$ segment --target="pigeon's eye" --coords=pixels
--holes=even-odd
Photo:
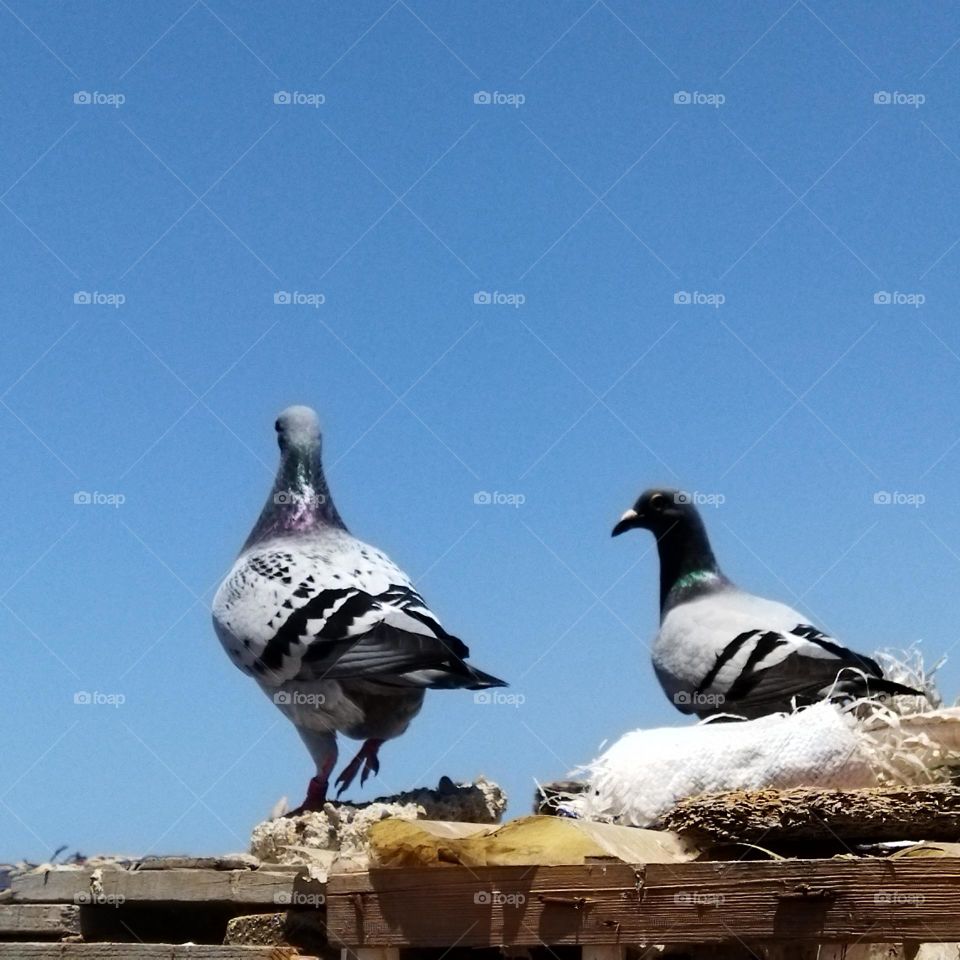
[[[654,494],[649,501],[649,506],[656,511],[662,509],[666,498],[661,494]]]

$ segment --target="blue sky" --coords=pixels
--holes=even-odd
[[[469,692],[435,692],[405,737],[383,748],[381,776],[352,798],[484,774],[506,786],[514,815],[527,812],[535,785],[591,758],[603,740],[639,726],[683,722],[656,685],[646,647],[657,626],[657,561],[646,533],[610,541],[610,526],[644,487],[669,483],[713,498],[705,517],[723,568],[745,587],[798,604],[816,622],[862,652],[920,642],[929,661],[956,649],[960,542],[960,333],[957,328],[960,188],[960,19],[953,5],[662,2],[442,3],[415,0],[264,4],[228,0],[78,3],[0,2],[2,296],[6,314],[0,369],[0,499],[4,744],[0,757],[0,858],[45,858],[61,843],[89,854],[239,850],[281,794],[298,803],[313,768],[292,727],[223,654],[210,626],[209,599],[257,516],[277,462],[273,418],[288,403],[308,403],[321,411],[330,485],[347,524],[406,568],[449,629],[469,642],[476,665],[511,680],[515,704],[476,704]],[[951,700],[960,685],[956,656],[941,673]]]

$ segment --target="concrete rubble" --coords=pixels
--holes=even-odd
[[[456,784],[444,776],[436,789],[421,788],[361,804],[327,803],[321,811],[309,812],[293,817],[280,817],[259,823],[253,830],[250,852],[264,863],[309,866],[319,880],[334,859],[355,858],[366,856],[367,834],[373,824],[388,818],[408,820],[436,820],[491,824],[500,823],[508,798],[499,786],[481,777],[472,783]]]

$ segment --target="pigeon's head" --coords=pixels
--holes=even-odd
[[[647,490],[638,498],[633,507],[626,511],[612,530],[611,535],[617,536],[629,530],[638,528],[652,531],[658,538],[673,527],[698,516],[696,509],[689,494],[679,490],[665,488]]]
[[[320,425],[318,416],[314,410],[306,406],[295,405],[287,408],[281,412],[274,425],[278,435],[278,441],[281,451],[292,449],[308,450],[316,447],[320,441]]]

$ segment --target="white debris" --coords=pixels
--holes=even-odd
[[[456,785],[445,776],[436,790],[423,788],[357,805],[346,803],[326,803],[323,810],[269,820],[255,826],[251,840],[251,853],[266,863],[313,866],[319,880],[336,855],[342,858],[364,855],[367,848],[367,834],[372,824],[391,817],[412,821],[424,819],[482,823],[499,823],[506,807],[506,796],[499,786],[481,777],[474,783]]]
[[[792,714],[781,714],[750,721],[633,731],[580,771],[587,776],[584,792],[560,803],[562,810],[583,818],[652,827],[680,801],[690,797],[741,790],[807,788],[846,790],[874,786],[908,786],[950,782],[960,758],[960,708],[954,707],[902,716],[881,706],[860,704],[845,711],[824,701]]]

